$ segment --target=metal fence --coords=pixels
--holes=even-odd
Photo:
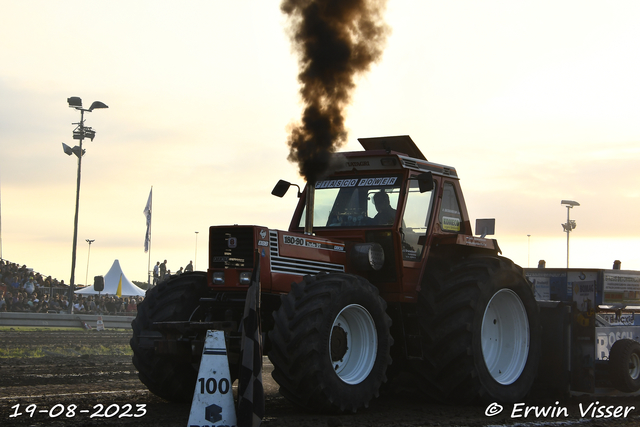
[[[102,321],[105,329],[131,329],[131,323],[135,317],[133,316],[96,315],[84,314],[62,314],[7,312],[0,312],[0,326],[33,327],[76,327],[85,328],[90,327],[96,329],[100,317]]]

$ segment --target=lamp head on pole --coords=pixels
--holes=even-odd
[[[86,153],[86,149],[82,149],[82,155],[80,150],[80,146],[75,146],[72,148],[64,143],[62,143],[64,153],[68,155],[74,154],[79,158]]]
[[[567,209],[567,223],[561,224],[564,232],[569,233],[576,228],[576,221],[574,220],[570,220],[569,217],[569,210],[574,207],[577,206],[581,206],[578,202],[570,200],[562,200],[561,203],[562,205],[566,205]]]
[[[92,142],[95,137],[96,131],[94,130],[90,127],[85,127],[84,130],[84,137],[91,140]]]
[[[62,143],[64,153],[70,156],[72,153],[73,155],[73,151],[71,147],[64,143]]]
[[[67,100],[68,103],[70,108],[74,108],[78,109],[79,107],[81,110],[82,106],[82,101],[80,97],[69,97]]]
[[[82,101],[80,97],[69,97],[67,100],[70,108],[74,108],[78,110],[91,112],[95,109],[102,109],[109,107],[101,101],[94,101],[88,109],[82,109]]]
[[[105,104],[99,101],[94,101],[91,105],[88,111],[92,111],[95,109],[104,109],[109,107]]]

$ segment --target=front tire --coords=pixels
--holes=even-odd
[[[612,384],[617,390],[628,393],[632,393],[640,390],[640,343],[630,339],[622,339],[615,342],[611,347],[608,365],[610,379]]]
[[[505,257],[473,255],[445,270],[431,271],[419,294],[418,303],[418,317],[423,336],[423,361],[416,364],[416,369],[421,376],[421,387],[431,398],[448,403],[466,404],[481,401],[494,401],[509,403],[521,401],[528,393],[536,376],[540,353],[540,331],[539,310],[530,286],[521,269]]]
[[[130,345],[133,351],[133,364],[138,370],[140,379],[149,389],[153,393],[167,400],[177,402],[191,402],[198,373],[198,366],[191,361],[190,357],[180,357],[172,355],[157,353],[154,346],[154,341],[161,338],[161,334],[153,329],[153,323],[163,321],[188,321],[199,305],[199,300],[205,293],[207,288],[206,273],[200,272],[183,274],[161,283],[147,292],[143,302],[138,305],[138,312],[136,317],[132,322],[133,335],[130,341]]]
[[[357,411],[361,407],[367,407],[371,399],[378,396],[381,384],[386,382],[386,370],[391,361],[390,350],[393,340],[390,334],[391,319],[386,313],[386,302],[379,296],[377,288],[361,277],[344,274],[321,274],[316,276],[305,276],[302,282],[293,285],[290,293],[281,298],[281,306],[274,314],[275,325],[269,336],[273,346],[268,355],[274,366],[273,378],[280,386],[280,393],[296,405],[313,412]]]

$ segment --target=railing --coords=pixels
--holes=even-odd
[[[0,326],[33,327],[76,327],[85,328],[88,326],[95,330],[97,326],[98,318],[101,317],[105,329],[131,329],[131,323],[135,317],[126,315],[101,315],[79,314],[33,313],[11,312],[0,312]]]

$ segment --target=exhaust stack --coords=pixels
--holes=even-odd
[[[305,221],[304,234],[309,235],[313,234],[314,207],[315,191],[315,185],[311,184],[307,184],[305,212],[306,212]]]

